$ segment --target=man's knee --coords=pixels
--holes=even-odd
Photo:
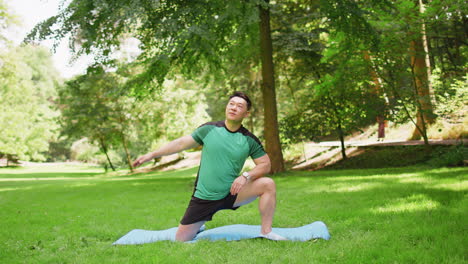
[[[196,233],[190,232],[186,230],[185,231],[180,229],[180,226],[176,233],[175,240],[180,242],[184,242],[192,240],[195,237]]]
[[[261,185],[264,192],[276,192],[276,185],[273,179],[267,177],[263,177],[257,180],[261,180]]]
[[[176,241],[184,242],[188,241],[193,240],[193,239],[199,231],[200,227],[203,223],[199,222],[201,223],[197,223],[189,225],[179,225],[177,232],[175,237]]]

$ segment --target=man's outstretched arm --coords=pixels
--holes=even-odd
[[[146,162],[158,157],[164,156],[180,152],[181,151],[199,146],[199,144],[195,141],[191,135],[187,135],[179,138],[170,142],[162,147],[152,152],[146,154],[138,158],[133,162],[132,166],[135,167],[139,166]]]

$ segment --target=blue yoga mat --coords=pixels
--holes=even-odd
[[[261,227],[257,225],[249,225],[237,224],[235,225],[229,225],[201,231],[197,235],[191,242],[195,242],[201,240],[218,241],[216,240],[233,241],[245,239],[259,238]],[[317,221],[310,224],[299,227],[291,228],[273,228],[273,232],[286,238],[291,241],[306,241],[319,238],[330,240],[330,235],[327,227],[322,221]],[[150,243],[160,241],[175,241],[175,235],[178,227],[157,231],[134,229],[113,243],[113,245],[126,245]]]

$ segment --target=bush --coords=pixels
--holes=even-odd
[[[431,166],[438,167],[443,167],[464,166],[464,160],[466,160],[468,156],[468,149],[463,145],[459,145],[455,146],[452,146],[448,148],[440,148],[435,150],[431,153],[432,158],[426,162]]]
[[[361,154],[350,158],[346,160],[342,160],[332,165],[326,167],[326,169],[352,169],[397,167],[417,165],[420,164],[436,167],[464,166],[464,162],[467,158],[468,150],[465,145],[449,146],[431,146],[431,150],[429,152],[424,145],[419,145],[417,146],[397,146],[375,147],[364,147],[365,151]]]

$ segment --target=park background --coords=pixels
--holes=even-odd
[[[157,160],[138,171],[131,167],[131,160],[193,130],[204,122],[223,119],[227,96],[238,89],[247,92],[254,103],[251,115],[243,124],[260,138],[272,160],[272,174],[283,198],[278,205],[277,225],[292,227],[322,219],[331,227],[332,241],[300,244],[276,244],[253,241],[255,254],[232,261],[297,262],[307,259],[320,262],[377,262],[462,263],[466,261],[466,200],[467,74],[467,4],[460,0],[324,1],[116,1],[62,1],[57,8],[58,12],[29,29],[21,43],[10,40],[12,29],[21,25],[22,18],[15,13],[8,0],[1,0],[0,5],[0,198],[2,205],[2,246],[0,258],[8,262],[71,262],[75,263],[101,262],[108,258],[115,262],[178,262],[191,259],[206,262],[228,261],[237,252],[231,248],[227,256],[217,253],[206,260],[199,251],[225,251],[233,245],[203,243],[187,246],[166,243],[132,248],[107,248],[118,237],[133,228],[162,229],[176,226],[191,190],[200,149]],[[54,66],[53,52],[64,44],[71,55],[71,65],[85,56],[89,63],[71,76]],[[212,227],[234,222],[255,224],[255,210],[251,206],[244,215],[221,217]],[[249,243],[233,244],[237,250],[248,248]],[[259,252],[268,248],[276,250],[274,255]]]

